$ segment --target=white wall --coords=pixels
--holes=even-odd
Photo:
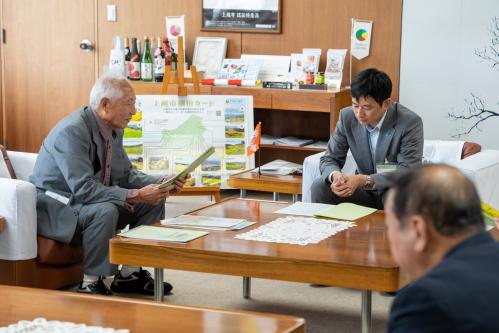
[[[499,0],[403,0],[403,9],[400,90],[399,102],[418,113],[423,119],[426,139],[458,139],[451,136],[470,128],[474,123],[470,121],[456,121],[449,118],[448,113],[452,112],[460,114],[467,111],[466,99],[471,99],[471,92],[483,98],[486,108],[499,114],[499,64],[492,68],[492,63],[483,61],[475,55],[475,51],[491,45],[491,35],[489,31],[494,16],[499,18]],[[499,149],[499,115],[488,119],[479,127],[481,131],[475,129],[468,135],[461,136],[460,140],[479,142],[485,149]]]

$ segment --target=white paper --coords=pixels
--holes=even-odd
[[[330,208],[332,205],[320,203],[315,203],[297,202],[282,209],[275,211],[274,214],[292,215],[307,216],[313,217],[317,212]]]
[[[283,175],[288,175],[292,173],[297,170],[301,170],[303,168],[301,164],[299,164],[292,162],[278,159],[265,164],[260,167],[260,171],[262,174]],[[259,171],[257,167],[250,172],[256,173]]]
[[[319,71],[319,67],[320,59],[322,51],[321,49],[311,48],[303,48],[304,62],[304,71],[307,72],[312,72],[316,73]]]
[[[218,79],[225,79],[229,80],[234,79],[246,80],[255,81],[258,79],[259,73],[263,62],[261,60],[253,59],[249,60],[235,59],[224,59],[220,68],[220,70],[217,76]]]
[[[177,217],[163,220],[161,220],[161,224],[166,226],[171,225],[178,225],[200,227],[208,227],[229,228],[233,227],[243,222],[243,219],[226,218],[216,217],[201,216],[191,215],[182,215]]]
[[[342,80],[343,69],[347,51],[346,49],[328,49],[327,54],[327,61],[325,73],[325,82],[328,86],[332,86],[336,89],[340,89]]]
[[[240,59],[247,62],[252,61],[262,61],[262,63],[259,74],[258,79],[265,81],[275,82],[278,81],[285,81],[288,79],[288,75],[290,64],[290,56],[261,55],[253,55],[243,54]]]
[[[288,216],[284,218],[280,218],[245,233],[236,235],[235,238],[237,239],[268,242],[294,244],[300,245],[315,244],[339,232],[347,229],[357,224],[350,222],[302,217]]]
[[[295,82],[305,81],[306,75],[305,71],[304,70],[305,56],[302,54],[292,53],[291,56],[290,74]]]

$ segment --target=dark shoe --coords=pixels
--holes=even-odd
[[[116,274],[112,283],[111,284],[111,291],[119,293],[132,293],[148,295],[154,295],[154,281],[149,272],[145,270],[141,269],[139,272],[135,272],[126,277],[121,276],[121,273]],[[164,282],[164,294],[170,293],[173,288],[173,286],[167,282]]]
[[[387,297],[395,297],[397,294],[397,292],[379,292],[380,295]]]
[[[77,292],[90,294],[101,295],[112,295],[112,293],[105,284],[104,285],[103,279],[99,278],[98,280],[82,288],[83,280],[80,284],[77,290]]]

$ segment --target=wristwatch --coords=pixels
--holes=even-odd
[[[372,189],[373,189],[375,183],[374,182],[371,176],[369,175],[367,175],[366,178],[365,185],[364,183],[364,188],[369,190]]]

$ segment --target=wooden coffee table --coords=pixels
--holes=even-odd
[[[280,202],[233,199],[195,211],[191,214],[197,215],[244,218],[250,221],[257,221],[255,225],[236,232],[226,231],[211,231],[208,235],[184,244],[153,241],[128,239],[118,236],[110,240],[110,262],[117,264],[124,264],[140,266],[155,267],[155,299],[162,300],[163,268],[262,278],[328,285],[362,290],[362,332],[370,332],[371,314],[371,290],[391,292],[398,290],[399,284],[399,269],[392,258],[389,247],[383,212],[372,214],[356,222],[357,226],[337,234],[317,244],[310,244],[306,246],[262,242],[234,239],[235,234],[245,232],[282,216],[273,212],[290,204]],[[244,294],[249,297],[249,278],[245,278]]]
[[[123,328],[129,329],[131,333],[178,332],[194,333],[211,332],[248,332],[248,326],[252,332],[294,332],[299,333],[304,331],[304,319],[285,315],[266,314],[254,312],[211,309],[200,307],[183,306],[117,297],[84,295],[76,293],[7,286],[0,286],[0,327],[15,323],[21,320],[32,320],[38,317],[43,317],[49,320],[67,321],[94,326],[111,327],[116,329]]]
[[[268,192],[274,192],[274,201],[279,201],[279,193],[291,194],[293,203],[294,202],[298,201],[298,195],[301,194],[302,188],[302,175],[268,175],[264,174],[260,175],[250,170],[248,171],[244,171],[230,176],[228,182],[229,186],[240,189],[241,193],[241,198],[245,198],[246,190],[252,190]]]

